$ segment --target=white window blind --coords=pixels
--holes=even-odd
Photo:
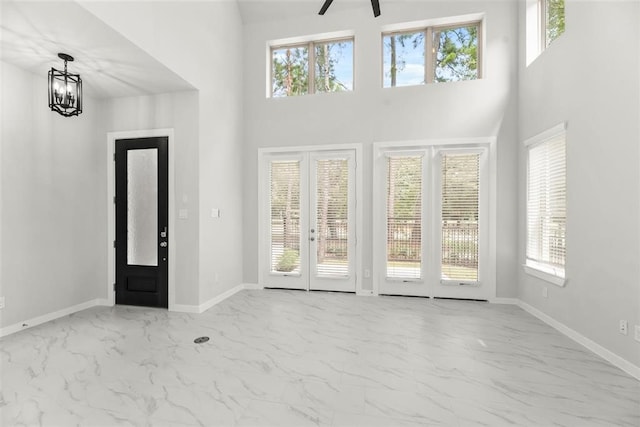
[[[316,242],[317,246],[317,268],[316,275],[324,277],[345,277],[349,275],[348,244],[349,233],[348,224],[348,195],[349,182],[348,159],[327,159],[316,161],[317,179],[317,210],[316,214],[317,224]]]
[[[296,160],[272,161],[270,169],[270,203],[271,211],[270,215],[271,241],[271,272],[290,273],[299,273],[300,247],[300,162]]]
[[[422,155],[411,155],[409,156],[395,156],[387,158],[387,278],[393,278],[420,279],[422,262]]]
[[[441,228],[442,236],[441,259],[441,279],[446,280],[478,281],[479,241],[479,185],[480,181],[479,168],[480,154],[476,153],[457,154],[453,153],[443,153],[441,157],[441,198],[442,208],[441,215],[442,223]]]
[[[528,152],[527,187],[527,226],[526,265],[561,278],[565,278],[565,258],[566,254],[565,243],[566,217],[566,151],[565,132],[561,131],[539,143],[530,144]]]

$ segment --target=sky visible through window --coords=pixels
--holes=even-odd
[[[427,32],[426,30],[384,35],[383,40],[383,86],[387,87],[421,85],[425,83],[425,79],[430,75],[428,83],[437,82],[446,82],[478,79],[478,24],[473,25],[447,28],[434,28],[432,32],[433,36],[432,43],[433,54],[425,58],[426,47],[425,43]],[[426,73],[426,67],[430,67],[433,73]]]
[[[383,68],[383,87],[412,86],[434,83],[479,79],[479,47],[480,22],[475,22],[441,27],[432,27],[398,33],[383,34],[382,40]],[[284,97],[304,95],[314,93],[354,91],[354,38],[347,39],[322,40],[301,44],[277,47],[272,50],[271,64],[272,88],[271,92],[273,97]]]
[[[339,41],[317,42],[310,45],[285,46],[272,50],[272,93],[274,97],[282,97],[304,95],[310,93],[310,67],[309,60],[310,54],[309,49],[312,45],[315,61],[312,65],[315,77],[313,85],[316,93],[327,92],[352,91],[354,86],[353,67],[353,40],[337,40]]]
[[[418,32],[392,35],[388,35],[383,38],[383,57],[384,87],[420,85],[425,83],[425,56],[424,31]],[[395,80],[392,71],[392,65],[394,62],[394,49],[395,51]]]
[[[344,41],[345,48],[341,49],[339,53],[336,56],[335,76],[337,80],[343,84],[349,91],[353,90],[353,82],[354,78],[353,67],[353,41]]]

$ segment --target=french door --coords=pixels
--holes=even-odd
[[[260,258],[260,270],[261,284],[266,287],[313,290],[356,292],[356,267],[355,259],[356,245],[355,150],[350,150],[324,151],[264,154],[262,158],[261,189]]]
[[[376,160],[374,190],[374,276],[379,294],[403,295],[486,300],[492,296],[487,285],[489,276],[488,259],[488,198],[486,170],[487,150],[480,147],[438,147],[432,146],[409,150],[380,149]]]

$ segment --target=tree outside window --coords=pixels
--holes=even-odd
[[[418,85],[429,83],[450,82],[476,79],[480,77],[479,31],[480,22],[470,24],[428,28],[405,32],[383,34],[383,87],[389,87]]]
[[[540,0],[543,2],[544,18],[544,23],[545,27],[543,31],[545,43],[545,47],[547,47],[565,31],[565,7],[564,0]]]
[[[272,97],[279,97],[297,96],[315,93],[349,91],[353,90],[353,39],[330,41],[319,41],[301,45],[294,45],[272,48],[271,63],[272,83]]]

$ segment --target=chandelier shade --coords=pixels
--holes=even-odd
[[[79,74],[75,74],[67,72],[67,63],[75,60],[72,56],[59,52],[58,57],[64,60],[64,72],[53,68],[49,71],[48,76],[49,108],[65,117],[76,116],[82,113],[82,81]]]

